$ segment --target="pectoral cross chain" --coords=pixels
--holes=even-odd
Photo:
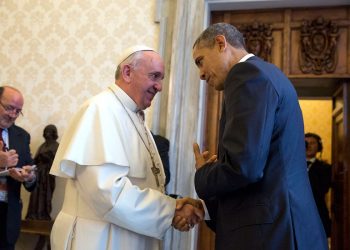
[[[158,188],[160,185],[160,183],[158,178],[158,174],[160,174],[160,169],[153,165],[152,169],[151,167],[152,172],[155,177],[157,186]]]

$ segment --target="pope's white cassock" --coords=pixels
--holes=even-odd
[[[81,250],[102,250],[106,249],[121,250],[159,250],[160,240],[171,226],[176,204],[175,200],[165,195],[162,191],[165,179],[163,167],[158,176],[159,186],[151,170],[153,165],[150,153],[154,150],[154,161],[158,164],[162,164],[149,129],[146,130],[138,116],[136,103],[119,87],[113,83],[108,89],[87,101],[73,118],[62,139],[53,164],[50,173],[67,179],[64,202],[62,209],[55,220],[51,235],[51,249],[56,250],[74,249]]]

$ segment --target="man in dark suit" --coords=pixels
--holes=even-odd
[[[168,139],[160,135],[156,135],[152,133],[153,138],[157,147],[157,149],[161,158],[162,164],[163,164],[164,172],[166,176],[165,181],[165,186],[167,186],[167,185],[170,181],[171,176],[169,158],[169,153],[170,143]],[[166,193],[171,197],[177,199],[182,197],[181,195],[172,193]],[[194,205],[198,205],[198,203],[191,203]]]
[[[8,170],[8,174],[0,177],[0,250],[14,250],[20,231],[22,203],[20,196],[21,183],[23,183],[25,188],[29,191],[33,190],[36,184],[34,171],[32,169],[31,165],[33,161],[30,152],[29,143],[30,145],[30,135],[23,129],[15,125],[14,123],[18,116],[22,114],[23,100],[23,96],[17,89],[7,86],[2,86],[0,89],[0,136],[1,140],[0,144],[4,146],[3,150],[7,151],[0,154],[8,154],[8,162],[1,162],[1,167],[0,172]],[[17,157],[17,164],[10,161],[10,157]]]
[[[311,186],[314,197],[318,210],[320,216],[326,233],[327,237],[331,237],[331,221],[326,203],[326,196],[331,186],[331,165],[315,157],[318,153],[322,154],[323,148],[322,140],[320,136],[314,133],[305,133],[306,151],[307,167]]]
[[[206,222],[216,234],[216,250],[249,250],[253,249],[284,250],[294,249],[317,250],[328,249],[326,236],[317,212],[306,170],[303,120],[296,93],[288,78],[275,66],[262,60],[246,51],[242,34],[233,26],[225,23],[218,23],[206,28],[193,45],[193,57],[200,72],[200,78],[224,94],[219,131],[218,157],[216,161],[206,152],[201,153],[197,144],[193,144],[196,161],[195,187],[198,194],[205,202],[211,219]]]
[[[162,164],[163,164],[164,172],[166,176],[165,182],[165,186],[169,183],[170,179],[170,175],[169,156],[169,140],[166,138],[160,135],[156,135],[152,133],[153,138],[157,147],[157,149],[161,158]]]

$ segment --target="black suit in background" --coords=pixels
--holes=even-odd
[[[331,165],[330,165],[323,161],[316,159],[314,162],[309,164],[309,169],[308,173],[311,186],[314,197],[324,228],[326,232],[327,237],[330,237],[331,227],[331,220],[329,216],[329,212],[326,204],[325,197],[328,191],[331,186]]]
[[[0,250],[6,249],[14,249],[14,246],[19,236],[20,231],[21,217],[22,205],[22,201],[20,197],[21,186],[21,182],[19,182],[10,177],[7,177],[8,203],[0,202]],[[30,135],[23,129],[15,125],[8,128],[9,149],[15,149],[20,158],[16,167],[20,168],[26,165],[33,165],[33,160],[31,156],[29,144],[30,144]],[[30,186],[24,185],[27,191],[31,191],[35,188],[36,182],[33,182]]]
[[[159,154],[161,158],[164,170],[166,176],[165,185],[166,185],[169,183],[170,179],[170,175],[169,156],[169,141],[168,139],[164,137],[159,135],[154,135],[152,132],[152,135],[156,144]]]
[[[171,175],[170,171],[169,156],[169,144],[170,144],[168,139],[160,135],[154,135],[152,132],[152,135],[156,144],[163,166],[166,177],[165,183],[165,187],[170,181]],[[176,199],[179,198],[181,198],[181,195],[177,194],[170,194],[168,193],[169,196]]]

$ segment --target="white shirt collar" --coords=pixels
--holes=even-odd
[[[316,157],[314,157],[307,160],[308,161],[312,163],[314,163],[316,161]]]
[[[139,108],[137,106],[137,105],[129,95],[122,89],[116,84],[113,84],[108,87],[118,96],[118,97],[124,106],[128,108],[130,110],[134,112],[140,111],[139,110]]]
[[[246,55],[239,60],[239,62],[244,62],[251,57],[255,56],[253,55],[255,54],[250,53]]]

